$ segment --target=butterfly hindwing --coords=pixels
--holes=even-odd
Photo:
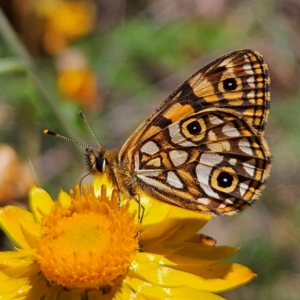
[[[242,118],[234,112],[224,109],[208,109],[181,119],[168,126],[147,140],[138,144],[129,151],[133,158],[131,168],[135,169],[135,174],[140,186],[160,200],[194,210],[210,212],[217,214],[231,214],[248,206],[257,199],[269,174],[270,162],[270,156],[269,151],[262,137],[257,136],[255,130]]]

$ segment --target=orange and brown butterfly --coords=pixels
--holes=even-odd
[[[254,50],[238,50],[219,57],[198,71],[183,83],[142,123],[119,150],[108,151],[102,147],[96,150],[90,147],[86,147],[86,161],[90,173],[97,175],[106,174],[117,189],[128,197],[139,202],[139,194],[143,192],[158,200],[190,210],[218,215],[231,215],[248,207],[258,199],[270,173],[271,161],[270,153],[264,137],[264,132],[268,117],[270,105],[270,80],[267,66],[264,62],[261,54]],[[58,135],[46,129],[45,134]]]

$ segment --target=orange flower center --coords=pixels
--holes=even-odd
[[[56,200],[53,211],[48,215],[43,216],[42,234],[40,239],[36,257],[42,271],[50,283],[72,289],[93,289],[106,288],[112,286],[120,278],[126,275],[129,266],[138,247],[138,240],[137,238],[138,226],[134,221],[135,214],[128,211],[129,205],[128,203],[118,208],[118,194],[115,190],[109,200],[106,196],[106,191],[104,187],[100,196],[96,197],[93,191],[90,194],[85,186],[83,194],[80,194],[79,187],[77,186],[74,194],[71,190],[72,204],[68,207],[61,207]]]

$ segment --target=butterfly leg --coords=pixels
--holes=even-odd
[[[140,196],[139,194],[136,194],[133,198],[138,205],[138,220],[139,224],[141,224],[144,216],[145,208],[141,203]]]

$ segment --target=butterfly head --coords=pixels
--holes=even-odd
[[[96,150],[91,147],[87,147],[86,150],[85,157],[85,161],[87,168],[91,174],[93,174],[97,172],[101,173],[105,172],[106,162],[105,156],[104,155],[104,151],[102,147],[99,152],[99,150]]]

